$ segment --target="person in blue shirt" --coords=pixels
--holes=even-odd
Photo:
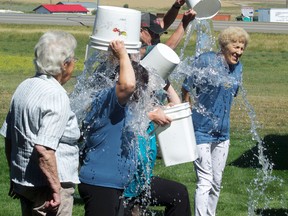
[[[157,155],[157,145],[154,130],[154,123],[158,125],[164,126],[171,123],[171,119],[167,116],[161,108],[157,107],[156,109],[148,113],[149,120],[151,120],[150,124],[147,130],[147,137],[138,136],[139,146],[138,161],[137,171],[132,182],[130,183],[129,187],[125,189],[124,196],[127,198],[124,211],[124,215],[127,216],[139,214],[149,205],[160,206],[165,206],[165,216],[172,215],[190,216],[191,214],[189,196],[186,186],[180,183],[152,175]],[[143,45],[140,50],[141,58],[143,58],[154,48],[156,44],[160,42],[160,35],[165,32],[168,27],[173,23],[181,7],[186,2],[182,0],[176,0],[173,5],[162,20],[158,19],[156,16],[150,13],[143,13],[141,17],[141,29],[140,38]],[[191,9],[184,13],[183,17],[177,28],[168,40],[167,39],[166,45],[173,49],[175,49],[181,40],[189,23],[195,18],[196,12]],[[169,103],[174,104],[179,104],[181,101],[172,85],[171,86],[169,80],[166,80],[166,85],[164,89]]]
[[[228,27],[219,34],[218,40],[220,47],[220,52],[207,52],[201,54],[194,59],[191,65],[191,73],[185,79],[182,86],[182,94],[184,101],[193,102],[192,107],[192,116],[199,157],[194,163],[197,179],[195,197],[195,216],[216,215],[216,208],[220,193],[222,177],[228,154],[230,139],[230,112],[233,99],[237,94],[239,88],[242,83],[242,65],[239,61],[249,41],[249,35],[244,29],[237,27]]]
[[[124,45],[124,42],[116,40],[110,43],[110,47],[115,57],[117,57],[119,64],[117,76],[117,81],[115,85],[96,91],[89,111],[83,121],[82,127],[84,135],[85,148],[82,165],[79,174],[79,178],[81,183],[78,187],[80,195],[85,204],[85,216],[95,215],[108,216],[117,216],[122,206],[122,202],[121,198],[124,188],[129,181],[130,174],[135,172],[136,166],[136,146],[134,146],[130,138],[133,139],[133,135],[127,126],[129,115],[127,103],[131,100],[135,100],[134,94],[137,90],[137,86],[135,73],[139,75],[143,81],[143,83],[148,82],[148,72],[136,62],[131,62]]]

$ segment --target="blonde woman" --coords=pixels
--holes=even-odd
[[[197,179],[195,197],[195,216],[216,215],[216,208],[220,193],[222,176],[227,159],[230,141],[230,111],[233,99],[237,95],[238,89],[242,82],[242,65],[239,61],[249,41],[249,36],[244,29],[237,27],[229,27],[221,32],[218,39],[220,49],[219,53],[211,52],[204,53],[195,58],[191,66],[191,73],[184,81],[182,88],[182,96],[185,101],[193,101],[192,108],[192,115],[199,157],[194,163]]]

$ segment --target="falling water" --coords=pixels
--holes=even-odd
[[[87,59],[85,63],[83,72],[77,77],[77,81],[73,91],[70,96],[71,106],[72,110],[75,112],[81,127],[82,122],[87,114],[93,100],[93,99],[97,93],[107,88],[111,88],[115,85],[117,78],[114,73],[115,69],[118,65],[118,62],[112,54],[112,52],[108,52],[93,50],[89,57]],[[161,106],[162,104],[157,95],[162,89],[165,82],[152,68],[147,68],[149,72],[149,81],[145,88],[137,91],[138,97],[137,101],[130,100],[126,105],[129,118],[126,119],[125,124],[125,128],[123,128],[123,133],[132,132],[144,138],[148,144],[150,138],[147,132],[146,133],[149,124],[149,120],[147,117],[148,112],[154,110],[156,106]],[[146,191],[144,199],[148,200],[150,196],[150,188],[147,176],[142,176],[144,185],[138,185],[141,187],[141,191]],[[138,141],[137,136],[130,140],[129,140],[131,148],[129,150],[132,152],[138,152]],[[84,149],[85,137],[84,137],[84,142],[80,144],[80,149]],[[85,134],[87,130],[91,130],[89,124],[85,130],[85,131],[81,131]],[[132,59],[139,59],[139,56],[131,56]],[[147,145],[146,152],[149,152],[150,145]],[[146,170],[149,172],[150,167],[147,165]],[[87,151],[91,151],[94,149],[90,149]],[[132,178],[132,176],[128,176],[128,178]],[[150,204],[146,201],[147,205]]]
[[[183,82],[184,77],[191,75],[191,71],[197,75],[199,82],[209,74],[209,82],[215,85],[219,85],[224,82],[233,84],[233,80],[226,79],[225,73],[217,72],[212,67],[204,70],[196,70],[192,68],[193,64],[194,58],[204,52],[211,51],[216,51],[215,39],[211,30],[212,22],[204,20],[200,21],[195,20],[189,24],[183,48],[181,50],[180,56],[181,62],[170,76],[170,81],[179,85]],[[82,122],[90,106],[96,92],[100,91],[105,88],[114,86],[116,81],[111,78],[117,65],[114,58],[111,57],[111,53],[107,52],[102,52],[94,50],[85,63],[83,73],[78,77],[74,90],[70,96],[72,109],[76,113],[79,123]],[[251,105],[248,101],[245,89],[241,86],[242,99],[251,122],[251,130],[252,140],[258,142],[258,159],[262,169],[258,169],[255,177],[247,189],[249,194],[248,207],[248,216],[254,215],[259,202],[265,200],[265,204],[264,209],[268,207],[269,203],[269,199],[265,197],[265,191],[269,183],[276,180],[272,173],[273,165],[264,154],[265,150],[263,143],[257,131],[258,127],[256,119],[256,115]],[[149,72],[149,84],[146,90],[141,93],[138,103],[132,102],[127,104],[130,113],[133,114],[133,119],[130,123],[129,128],[149,141],[148,135],[146,131],[149,121],[147,117],[147,112],[152,111],[154,107],[162,104],[155,96],[155,90],[160,91],[159,88],[163,82],[152,69]],[[184,52],[194,31],[196,31],[197,36],[195,54],[184,58]],[[196,109],[202,113],[213,118],[212,114],[207,112],[205,107],[200,106]],[[147,191],[147,199],[149,196],[149,185],[144,178],[144,184],[142,189]],[[194,97],[196,92],[191,92]],[[132,145],[137,145],[136,140]],[[104,69],[102,63],[106,63]]]
[[[273,163],[269,161],[268,157],[264,154],[267,149],[264,146],[265,143],[263,141],[260,137],[257,131],[259,127],[256,118],[256,114],[253,108],[247,99],[247,94],[246,90],[242,87],[241,91],[242,95],[242,99],[251,122],[251,127],[250,131],[252,135],[252,140],[258,144],[258,155],[256,155],[258,162],[261,167],[256,170],[256,177],[251,181],[247,191],[249,195],[248,206],[248,216],[254,216],[259,204],[265,205],[261,207],[261,211],[256,214],[262,215],[262,211],[269,208],[269,205],[271,201],[269,197],[264,194],[266,190],[271,183],[277,183],[280,187],[283,183],[282,179],[278,178],[272,174],[273,168]]]
[[[211,30],[212,28],[212,22],[204,20],[200,21],[194,20],[188,27],[187,34],[180,56],[182,61],[180,63],[172,74],[171,77],[175,83],[182,83],[185,76],[195,75],[197,84],[201,85],[202,77],[209,77],[208,82],[216,86],[222,83],[233,83],[233,80],[228,80],[224,72],[214,71],[212,62],[211,67],[199,70],[198,70],[193,67],[195,57],[204,52],[211,51],[216,51],[215,38],[213,38]],[[280,187],[283,181],[272,175],[273,164],[269,160],[265,154],[265,150],[264,144],[257,131],[259,127],[256,120],[256,114],[253,108],[247,98],[247,92],[241,85],[240,90],[242,96],[242,100],[251,122],[251,127],[250,131],[252,136],[252,140],[258,143],[258,153],[257,158],[262,168],[256,170],[256,176],[247,188],[249,196],[247,206],[248,204],[248,215],[251,216],[255,215],[256,210],[259,204],[264,204],[264,209],[268,208],[270,200],[265,194],[265,191],[271,182],[279,181]],[[197,32],[195,55],[184,57],[184,52],[194,31]],[[200,103],[196,108],[197,111],[203,114],[211,117],[213,122],[214,122],[212,113],[207,112],[207,110]],[[197,99],[194,90],[192,90],[191,95],[192,95],[191,99]]]

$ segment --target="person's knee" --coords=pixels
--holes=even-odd
[[[207,176],[205,177],[199,177],[197,180],[197,185],[207,187],[211,187],[213,182],[213,177],[211,176]]]
[[[223,171],[220,172],[215,174],[214,173],[213,179],[213,183],[212,181],[213,187],[220,189],[222,181],[222,177]]]
[[[214,179],[214,180],[212,184],[213,189],[217,192],[219,192],[221,189],[221,179]]]

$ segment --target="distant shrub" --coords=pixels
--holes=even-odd
[[[122,6],[125,8],[129,8],[129,5],[127,3]]]

